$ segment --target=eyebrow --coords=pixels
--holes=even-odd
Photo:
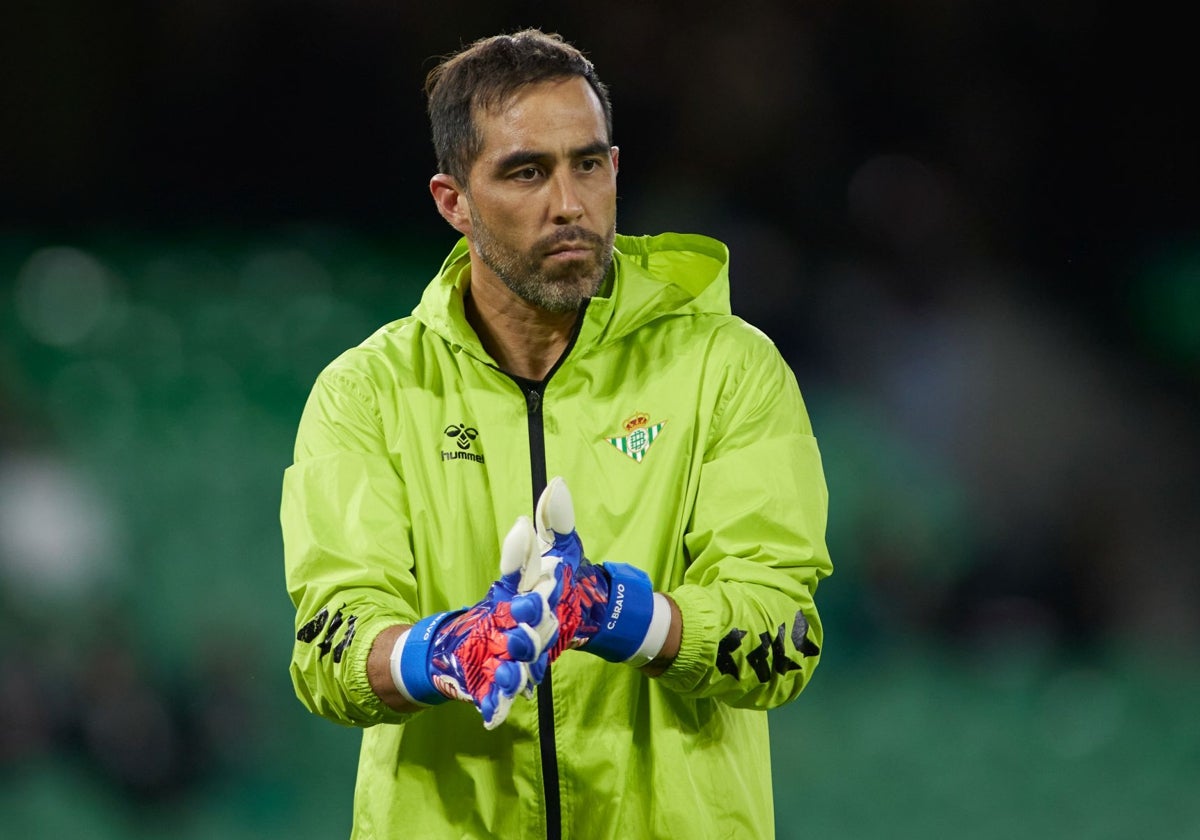
[[[506,171],[526,164],[537,163],[552,157],[552,153],[544,151],[523,149],[515,151],[499,159],[496,164],[496,171]],[[597,140],[586,145],[570,150],[569,155],[572,159],[608,153],[610,146],[603,141]]]

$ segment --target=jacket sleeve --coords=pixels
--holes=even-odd
[[[682,584],[669,593],[679,606],[683,622],[681,646],[674,662],[659,679],[666,686],[686,696],[716,698],[737,707],[770,709],[791,701],[802,691],[818,662],[824,635],[814,600],[818,581],[833,572],[825,541],[828,496],[818,448],[794,375],[773,345],[756,330],[741,361],[728,370],[708,438],[694,508],[683,541],[688,565]]]
[[[309,710],[343,724],[366,726],[382,722],[402,722],[410,717],[386,707],[370,687],[366,665],[371,646],[382,629],[400,623],[413,623],[418,617],[405,484],[388,452],[373,391],[366,377],[338,369],[336,361],[317,381],[306,404],[298,429],[294,462],[284,473],[281,515],[287,588],[296,610],[295,637],[290,672],[297,695]]]

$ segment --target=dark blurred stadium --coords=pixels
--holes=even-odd
[[[414,4],[327,0],[8,3],[0,16],[0,662],[0,807],[7,836],[26,838],[328,838],[348,835],[357,734],[309,716],[293,698],[287,672],[293,617],[283,584],[277,503],[299,413],[314,376],[334,355],[410,309],[455,237],[434,212],[426,184],[434,170],[420,85],[436,58],[480,36],[532,25],[559,32],[590,54],[614,96],[623,233],[706,232],[732,246],[734,310],[770,334],[795,368],[820,439],[831,491],[830,544],[837,572],[818,593],[827,624],[826,660],[803,698],[771,714],[779,837],[1200,838],[1200,562],[1200,176],[1191,35],[1168,16],[1085,1],[618,3],[586,7],[539,3]]]

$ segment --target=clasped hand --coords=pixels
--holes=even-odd
[[[506,536],[501,551],[501,575],[481,601],[465,610],[438,614],[418,621],[397,644],[392,656],[392,675],[400,692],[419,705],[434,705],[452,698],[472,703],[480,712],[488,730],[504,721],[517,695],[532,696],[550,664],[568,649],[580,648],[609,661],[643,664],[661,648],[665,633],[649,577],[641,570],[623,563],[593,564],[586,558],[575,525],[573,502],[564,479],[555,477],[540,496],[535,513],[536,524],[527,517],[520,517]]]

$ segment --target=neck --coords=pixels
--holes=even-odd
[[[579,312],[559,313],[549,312],[524,301],[505,286],[485,282],[477,283],[473,279],[464,301],[466,317],[485,348],[504,372],[534,381],[543,381],[566,350],[579,316]]]

